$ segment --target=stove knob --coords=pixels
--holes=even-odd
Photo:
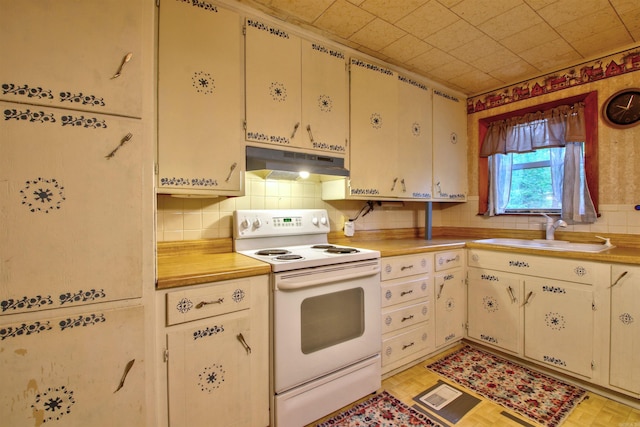
[[[240,225],[242,229],[247,229],[249,228],[251,224],[249,220],[246,217],[241,223]]]
[[[312,220],[312,224],[317,226],[319,222],[317,217],[313,217]]]
[[[323,216],[320,220],[320,223],[323,225],[327,225],[327,218]]]
[[[262,225],[262,221],[258,218],[256,218],[253,223],[253,227],[256,229],[260,228]]]

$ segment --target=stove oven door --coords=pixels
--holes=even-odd
[[[371,260],[277,273],[274,274],[274,387],[277,394],[352,365],[380,353],[381,349],[380,328],[380,286],[379,278],[380,260]]]

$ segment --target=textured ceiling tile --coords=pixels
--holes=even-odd
[[[523,4],[491,19],[480,25],[479,28],[494,39],[500,40],[523,31],[528,28],[543,22],[539,15],[526,5]]]
[[[541,23],[513,35],[500,40],[500,43],[515,53],[523,52],[552,41],[558,38],[557,33],[550,28],[546,23]]]
[[[541,45],[520,53],[522,58],[541,71],[545,72],[553,70],[579,60],[583,58],[575,50],[562,39],[557,39],[552,42]]]
[[[542,9],[542,8],[554,3],[559,0],[524,0],[526,4],[532,8],[533,10],[537,10]]]
[[[305,21],[312,22],[320,16],[333,2],[333,0],[271,0],[269,6],[280,11],[283,11],[293,16]]]
[[[572,46],[582,55],[585,57],[591,57],[603,53],[608,53],[612,46],[619,46],[630,45],[632,41],[631,37],[627,31],[623,28],[617,27],[613,27],[613,28],[594,34],[590,36],[578,39],[572,42]]]
[[[435,68],[430,71],[430,74],[436,77],[445,81],[448,81],[460,75],[468,73],[475,70],[475,68],[461,61],[455,59],[448,63]]]
[[[639,9],[631,10],[627,12],[623,15],[621,17],[624,24],[631,34],[636,42],[640,41],[640,7]]]
[[[467,93],[482,93],[504,85],[504,81],[499,80],[492,76],[478,71],[473,71],[453,78],[448,81],[449,84],[454,84],[464,88]]]
[[[517,62],[508,64],[509,65],[492,70],[489,74],[502,81],[507,82],[516,82],[537,76],[539,71],[523,60],[518,60]]]
[[[390,57],[403,62],[427,52],[434,48],[423,41],[412,35],[406,33],[406,35],[397,40],[380,51],[382,53]]]
[[[458,47],[475,39],[482,37],[483,33],[465,21],[459,19],[458,21],[447,27],[439,31],[438,33],[423,39],[428,43],[445,51],[450,51]]]
[[[393,23],[406,16],[429,1],[430,0],[404,0],[400,1],[394,0],[365,0],[360,7],[391,23]]]
[[[370,49],[378,51],[404,36],[406,33],[402,30],[383,20],[376,18],[349,38],[350,40]]]
[[[481,36],[466,43],[450,51],[452,55],[468,63],[472,63],[480,58],[493,56],[494,52],[506,50],[504,47],[494,40],[485,35],[481,35]]]
[[[475,26],[479,25],[494,17],[523,4],[523,0],[486,0],[482,1],[474,0],[464,0],[450,9],[461,18]]]
[[[539,9],[538,12],[544,20],[554,27],[570,22],[603,9],[607,9],[611,7],[607,0],[562,0]]]
[[[609,0],[618,13],[622,14],[634,11],[637,11],[640,7],[640,5],[637,0]]]
[[[601,11],[585,16],[577,20],[566,23],[556,27],[556,31],[564,38],[570,42],[577,41],[583,38],[614,28],[621,28],[622,24],[616,13],[612,10],[601,10]]]
[[[424,39],[429,36],[459,20],[457,16],[436,1],[432,1],[419,8],[411,14],[401,19],[395,23],[398,27],[412,34],[421,39]]]
[[[515,63],[524,62],[521,58],[512,52],[504,48],[500,48],[489,55],[482,56],[471,62],[473,66],[485,72],[490,73],[497,69],[508,67]]]
[[[375,16],[363,10],[344,0],[337,0],[313,23],[342,37],[348,38],[367,24],[373,20]]]
[[[409,60],[408,64],[415,68],[424,70],[425,71],[429,71],[433,69],[441,66],[448,63],[452,62],[455,58],[439,49],[434,48],[427,52]]]

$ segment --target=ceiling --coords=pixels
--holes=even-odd
[[[396,66],[406,69],[470,96],[481,94],[579,64],[640,45],[640,1],[636,0],[239,0],[241,2],[279,19],[319,34],[327,38]]]

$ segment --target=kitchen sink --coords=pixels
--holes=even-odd
[[[473,241],[478,243],[513,247],[535,249],[540,249],[556,251],[566,251],[581,252],[598,253],[616,247],[612,245],[593,243],[578,243],[560,240],[528,239],[506,238],[493,238]]]

